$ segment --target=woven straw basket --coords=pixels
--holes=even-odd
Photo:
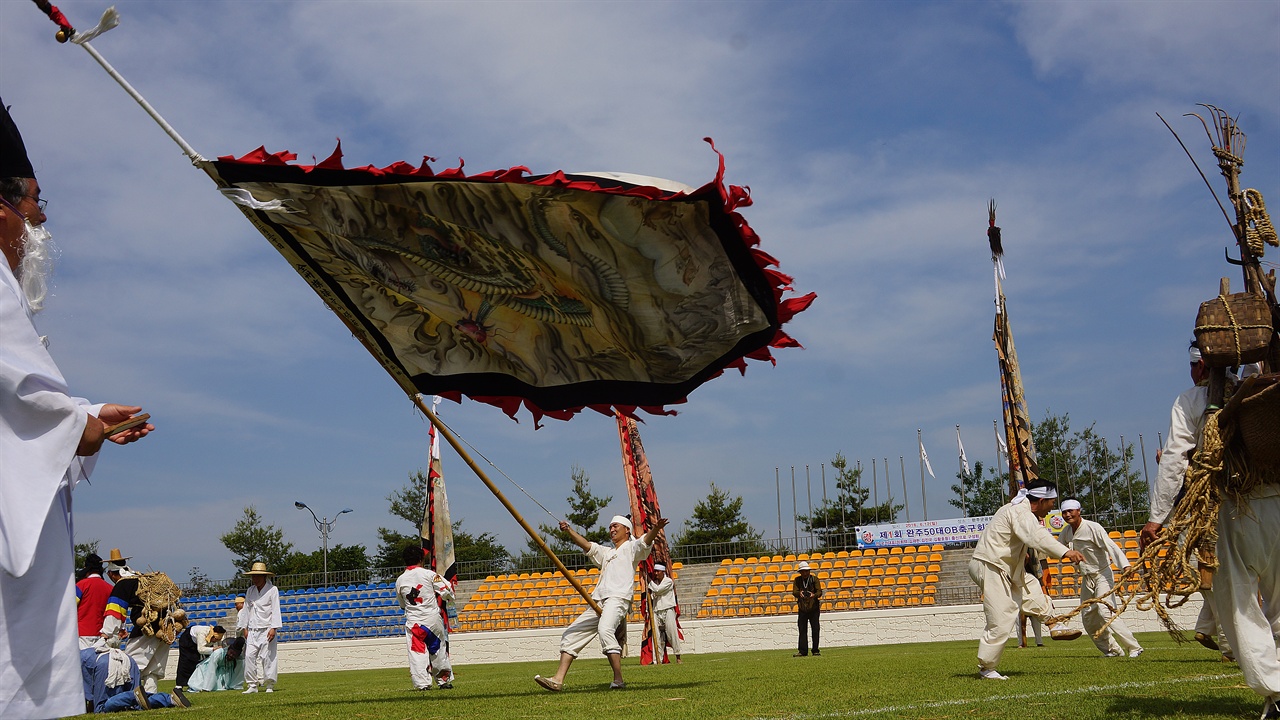
[[[1270,311],[1265,299],[1250,293],[1223,295],[1201,304],[1196,322],[1195,335],[1203,358],[1210,367],[1235,366],[1259,361],[1265,358],[1268,345],[1275,330],[1272,325]]]
[[[1237,431],[1252,464],[1263,472],[1280,474],[1280,375],[1263,376],[1254,386],[1250,394],[1242,400],[1236,419]]]

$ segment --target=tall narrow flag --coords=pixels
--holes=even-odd
[[[1014,494],[1027,482],[1039,478],[1031,427],[1018,361],[1013,339],[1001,277],[997,273],[996,282],[996,312],[993,339],[997,352],[1001,384],[1004,427],[1007,442],[1002,443],[1009,459],[1009,494]],[[995,205],[994,199],[989,207],[989,238],[993,229],[998,239],[1000,232],[995,225]],[[993,262],[999,259],[993,252]]]
[[[637,532],[645,532],[655,522],[662,517],[651,473],[644,451],[635,419],[616,412],[624,475],[627,485],[632,520]],[[643,639],[641,647],[641,664],[646,665],[659,662],[656,647],[660,641],[647,588],[648,578],[655,564],[660,563],[674,571],[664,530],[655,539],[649,558],[640,565],[641,582],[643,586],[641,594],[641,612],[644,624]],[[662,647],[661,662],[668,662],[665,642]],[[682,637],[677,622],[676,632]],[[679,603],[675,611],[679,614]]]
[[[444,478],[443,478],[438,435],[435,426],[431,425],[429,429],[430,447],[430,459],[426,489],[426,500],[420,534],[422,545],[426,553],[426,564],[453,586],[457,584],[457,570],[451,520]],[[456,617],[456,608],[450,606],[442,607],[446,628],[450,626],[450,620]],[[440,397],[434,397],[433,406],[439,405]]]
[[[966,475],[970,474],[970,468],[965,451],[961,438],[959,426],[957,424],[957,441],[959,453],[959,458],[961,465],[963,474]]]
[[[919,443],[920,458],[923,463],[926,470],[930,476],[936,478],[936,476],[932,468],[922,441],[920,438]]]

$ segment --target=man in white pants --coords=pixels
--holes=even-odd
[[[1082,603],[1107,594],[1115,585],[1112,562],[1122,571],[1131,565],[1125,554],[1100,524],[1082,517],[1080,503],[1073,498],[1062,503],[1063,516],[1068,523],[1058,535],[1059,542],[1080,552],[1085,558],[1078,568],[1080,579],[1080,599]],[[1085,608],[1081,614],[1084,628],[1100,651],[1107,657],[1117,657],[1127,652],[1130,658],[1138,657],[1144,650],[1121,618],[1115,619],[1104,633],[1097,635],[1113,614],[1103,605],[1094,603]]]
[[[677,664],[682,664],[681,653],[680,635],[677,620],[677,602],[672,579],[666,573],[666,567],[662,564],[655,564],[651,580],[648,584],[653,612],[660,637],[654,639],[661,641],[661,637],[665,636],[666,644],[672,648]],[[658,662],[657,652],[653,661]]]
[[[253,584],[245,594],[245,604],[237,623],[246,638],[245,694],[256,693],[260,685],[264,686],[265,692],[272,693],[278,676],[276,634],[282,626],[280,603],[278,590],[269,579],[275,574],[267,570],[265,563],[257,561],[246,574],[251,578]]]
[[[670,521],[661,517],[641,539],[632,537],[633,527],[629,517],[614,515],[607,530],[615,547],[608,548],[586,540],[563,520],[559,525],[600,569],[597,585],[591,596],[602,608],[599,615],[590,607],[568,626],[562,635],[560,663],[557,673],[549,679],[535,674],[535,682],[547,690],[558,692],[573,661],[592,639],[597,637],[614,673],[609,689],[621,689],[626,686],[621,673],[621,646],[616,636],[618,629],[625,626],[626,615],[630,612],[635,586],[635,569],[638,563],[648,557],[657,534]]]
[[[415,690],[430,690],[433,685],[433,676],[441,689],[452,689],[453,672],[446,647],[447,637],[437,595],[447,601],[454,599],[454,591],[448,581],[430,569],[422,566],[424,550],[416,546],[405,547],[402,558],[407,570],[397,578],[395,586],[398,603],[405,613],[405,629],[411,679]]]
[[[1219,564],[1215,582],[1218,618],[1234,652],[1248,687],[1266,698],[1262,718],[1280,718],[1280,664],[1273,628],[1280,627],[1280,546],[1276,540],[1280,532],[1280,484],[1263,484],[1246,498],[1246,507],[1240,506],[1224,493],[1219,511],[1217,552]]]
[[[1209,370],[1196,343],[1192,341],[1189,350],[1190,373],[1194,386],[1181,393],[1176,399],[1171,410],[1171,419],[1164,446],[1159,452],[1157,476],[1151,487],[1149,520],[1140,531],[1140,542],[1142,547],[1156,540],[1181,496],[1190,457],[1201,442],[1207,411]],[[1195,627],[1195,638],[1201,645],[1221,652],[1226,659],[1233,659],[1232,650],[1221,630],[1212,588],[1206,587],[1201,590],[1203,602]]]
[[[979,675],[982,679],[1008,680],[996,670],[1006,642],[1013,632],[1022,598],[1022,579],[1025,573],[1023,564],[1028,547],[1052,558],[1066,557],[1076,563],[1084,560],[1081,554],[1062,545],[1043,525],[1043,519],[1056,503],[1057,493],[1055,483],[1037,479],[1027,483],[1022,491],[994,514],[981,535],[969,565],[970,576],[982,591],[986,628],[980,640],[978,653]]]

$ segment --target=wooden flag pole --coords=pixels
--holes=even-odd
[[[590,607],[599,615],[602,611],[598,603],[591,598],[589,593],[528,523],[473,459],[453,433],[447,428],[416,393],[410,396],[414,404],[428,419],[437,430],[502,504],[536,544],[552,561],[558,570],[566,579],[582,596]]]

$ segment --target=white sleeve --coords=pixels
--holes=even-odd
[[[443,576],[433,573],[433,586],[436,594],[440,595],[443,600],[447,602],[453,601],[455,594],[453,588]]]
[[[1200,423],[1204,408],[1197,400],[1203,391],[1188,391],[1179,396],[1172,407],[1170,426],[1160,457],[1156,480],[1152,489],[1149,521],[1164,525],[1172,511],[1177,497],[1183,487],[1190,454],[1194,452],[1199,441]]]

